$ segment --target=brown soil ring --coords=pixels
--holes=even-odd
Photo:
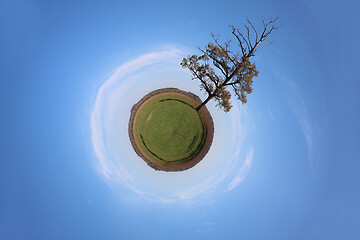
[[[204,144],[201,150],[193,159],[183,163],[173,164],[159,163],[155,163],[146,157],[146,156],[140,149],[136,140],[134,136],[134,129],[133,127],[136,114],[138,110],[142,105],[144,103],[152,97],[156,95],[170,93],[177,93],[181,94],[185,96],[196,105],[202,102],[200,98],[196,95],[190,92],[186,92],[175,88],[161,88],[163,89],[158,89],[151,92],[146,95],[138,102],[132,107],[130,117],[128,128],[128,132],[131,143],[134,149],[138,156],[142,158],[149,166],[156,170],[167,171],[169,172],[174,171],[183,171],[191,168],[201,161],[205,156],[208,152],[211,146],[213,140],[214,132],[214,125],[213,120],[206,106],[203,106],[201,110],[199,111],[202,117],[206,127],[206,139]]]

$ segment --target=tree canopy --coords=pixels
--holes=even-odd
[[[182,59],[181,66],[190,70],[194,80],[200,81],[200,89],[206,92],[208,96],[196,109],[198,112],[209,100],[213,99],[217,102],[217,106],[227,112],[231,109],[232,105],[230,100],[232,95],[231,90],[243,104],[247,102],[247,95],[252,93],[253,78],[259,74],[255,64],[250,61],[250,58],[255,55],[257,48],[261,43],[265,43],[268,36],[272,32],[280,27],[275,25],[277,18],[267,21],[263,21],[263,28],[261,32],[257,31],[252,23],[248,19],[243,31],[233,26],[229,26],[236,44],[232,46],[232,41],[228,40],[220,44],[219,35],[211,34],[213,41],[209,43],[205,48],[200,48],[201,55],[192,55]]]

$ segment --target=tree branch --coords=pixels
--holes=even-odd
[[[250,57],[254,56],[257,49],[260,43],[269,43],[265,41],[271,32],[281,27],[274,24],[278,19],[278,17],[269,21],[262,20],[263,27],[262,31],[258,32],[252,22],[248,18],[242,32],[230,24],[232,35],[237,39],[237,48],[234,50],[231,49],[231,40],[227,40],[222,45],[219,41],[219,35],[211,34],[213,41],[208,44],[203,50],[199,48],[203,55],[199,56],[193,55],[183,59],[182,66],[187,68],[191,71],[193,78],[200,81],[201,89],[206,91],[209,94],[205,101],[200,104],[196,109],[198,112],[209,100],[214,98],[220,107],[226,112],[230,110],[231,106],[230,98],[231,94],[227,87],[230,86],[238,98],[242,103],[247,103],[247,95],[252,93],[253,89],[252,86],[254,77],[258,76],[258,72],[255,64],[250,62]]]

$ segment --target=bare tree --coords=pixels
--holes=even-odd
[[[242,103],[247,103],[247,95],[253,91],[252,85],[254,76],[258,76],[259,72],[257,71],[255,63],[251,63],[250,58],[255,55],[255,52],[260,43],[264,43],[269,34],[280,27],[275,25],[278,18],[267,21],[263,20],[263,29],[261,33],[258,33],[254,26],[248,19],[243,32],[233,26],[229,26],[236,41],[236,47],[231,46],[231,40],[228,40],[221,44],[218,35],[211,34],[213,41],[208,44],[204,49],[200,49],[202,56],[193,55],[183,59],[180,66],[189,69],[193,76],[193,79],[200,81],[200,86],[201,90],[205,90],[208,96],[196,109],[198,111],[213,98],[217,101],[217,105],[226,112],[230,110],[232,106],[230,101],[231,97],[231,93],[228,88],[232,89],[235,94]]]

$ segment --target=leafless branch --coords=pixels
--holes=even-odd
[[[256,36],[255,37],[255,42],[259,41],[258,40],[258,34],[255,28],[249,19],[247,17],[247,21],[252,28]]]
[[[251,21],[247,18],[247,24],[244,25],[246,32],[247,37],[245,38],[244,36],[239,29],[236,29],[232,26],[230,26],[233,34],[236,38],[242,51],[243,56],[248,57],[254,56],[254,54],[256,50],[260,43],[265,42],[265,40],[269,35],[271,32],[275,30],[280,28],[282,26],[275,26],[275,22],[278,20],[278,16],[277,18],[271,20],[267,22],[264,20],[262,21],[263,25],[263,30],[259,38],[259,35]],[[253,44],[253,42],[250,35],[250,27],[255,35],[255,41]],[[243,47],[245,42],[247,47]]]

